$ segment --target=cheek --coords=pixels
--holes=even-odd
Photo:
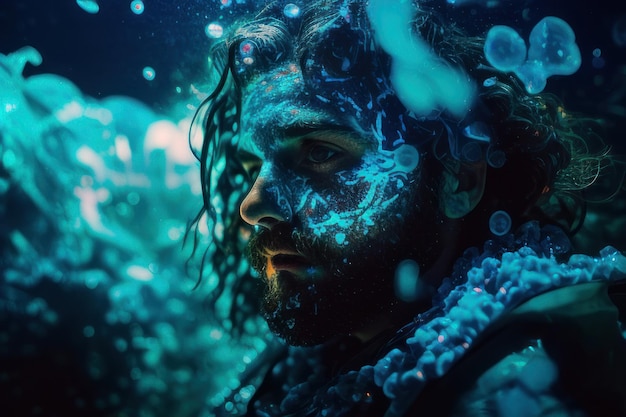
[[[337,175],[332,184],[319,189],[302,181],[299,186],[293,187],[295,205],[294,210],[301,222],[305,231],[333,246],[346,247],[352,242],[376,234],[390,224],[401,219],[418,177],[417,172],[400,174],[392,171],[384,171],[375,166]]]

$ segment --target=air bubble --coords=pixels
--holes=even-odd
[[[510,231],[512,224],[512,220],[509,214],[502,210],[498,210],[492,214],[489,220],[489,226],[490,230],[494,235],[498,236],[502,236],[506,234]]]
[[[394,159],[396,166],[400,171],[405,172],[411,172],[418,166],[420,157],[419,152],[415,147],[410,145],[404,144],[397,148],[394,152]]]
[[[300,14],[300,7],[292,3],[290,3],[285,6],[283,11],[285,16],[289,18],[295,18],[299,16]]]
[[[137,15],[139,15],[143,13],[145,8],[143,1],[139,0],[133,0],[130,4],[131,11]]]
[[[215,39],[219,38],[223,36],[224,31],[223,27],[220,24],[213,22],[208,24],[205,28],[205,32],[208,37],[211,38]]]
[[[154,79],[156,74],[154,68],[153,68],[149,66],[145,66],[143,70],[143,76],[146,80],[150,81]]]

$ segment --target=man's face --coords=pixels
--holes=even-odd
[[[400,261],[410,258],[419,261],[434,238],[434,216],[430,214],[433,201],[425,201],[419,184],[424,173],[417,148],[405,143],[392,151],[383,151],[375,131],[359,125],[344,109],[338,108],[318,97],[304,85],[300,71],[294,64],[279,71],[263,75],[250,84],[244,93],[239,155],[244,168],[254,182],[240,208],[242,219],[256,228],[248,246],[251,263],[265,284],[262,311],[271,329],[292,344],[303,345],[318,344],[335,336],[360,332],[392,311],[399,302],[393,292],[394,269]]]

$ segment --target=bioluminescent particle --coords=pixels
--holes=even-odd
[[[143,70],[143,76],[146,80],[150,81],[154,79],[156,75],[154,68],[153,68],[149,66],[145,66]]]
[[[491,215],[489,221],[489,226],[490,230],[494,235],[498,236],[502,236],[506,234],[510,231],[512,224],[512,220],[510,216],[507,212],[502,210],[498,210]]]
[[[210,38],[217,39],[223,36],[224,30],[222,26],[218,23],[213,22],[206,25],[205,30],[206,35]]]
[[[86,338],[90,338],[94,336],[95,334],[95,330],[93,326],[89,325],[83,328],[83,334]]]
[[[145,8],[144,4],[142,0],[133,0],[130,4],[131,11],[136,14],[139,15],[143,13]]]
[[[96,0],[77,0],[76,2],[78,6],[88,13],[93,14],[95,14],[99,12],[99,6]]]
[[[483,86],[486,87],[490,87],[496,85],[497,81],[497,79],[495,76],[487,78],[483,82]]]
[[[299,16],[300,14],[300,7],[292,3],[289,3],[284,7],[283,12],[286,17],[291,18],[295,18]]]
[[[394,283],[395,294],[397,298],[403,301],[408,302],[416,301],[419,297],[421,292],[419,279],[420,273],[420,267],[414,260],[408,259],[400,262],[396,268],[395,272]]]

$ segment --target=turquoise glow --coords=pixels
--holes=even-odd
[[[131,11],[136,14],[139,15],[143,13],[145,9],[145,6],[142,0],[133,0],[130,4]]]
[[[96,0],[77,0],[77,5],[82,9],[88,13],[93,14],[95,14],[99,12],[99,6]]]
[[[504,72],[514,72],[524,84],[527,91],[532,94],[540,93],[545,87],[549,77],[555,75],[570,75],[577,71],[581,64],[580,50],[575,42],[574,32],[568,24],[560,18],[549,16],[541,20],[531,31],[528,50],[520,35],[513,29],[507,26],[495,25],[489,31],[485,41],[484,50],[487,61],[497,69]]]

